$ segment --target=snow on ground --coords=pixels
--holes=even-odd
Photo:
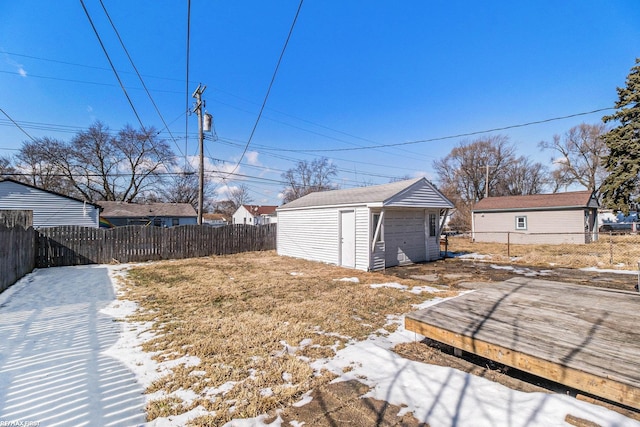
[[[120,285],[118,279],[127,266],[80,266],[37,270],[0,295],[0,422],[39,422],[41,426],[89,425],[110,426],[144,425],[144,403],[159,396],[143,394],[143,389],[178,363],[198,366],[197,358],[184,358],[176,362],[159,364],[151,360],[151,354],[142,352],[140,344],[151,337],[148,324],[127,322],[122,320],[137,309],[136,303],[116,299]],[[357,379],[372,387],[368,396],[406,407],[405,411],[434,426],[566,426],[564,419],[568,413],[607,426],[640,426],[637,422],[604,408],[561,395],[517,392],[495,383],[454,369],[409,361],[398,356],[389,349],[397,343],[413,341],[422,337],[404,329],[402,319],[391,317],[390,321],[400,324],[395,333],[384,335],[378,331],[367,340],[349,344],[333,358],[314,362],[315,369],[327,368],[341,376],[335,381]],[[159,427],[183,426],[191,419],[207,413],[201,406],[183,415],[155,420],[145,425]],[[266,426],[264,417],[231,421],[226,427]],[[178,395],[188,399],[193,397],[188,390],[180,390]],[[421,304],[419,309],[443,300],[437,298]],[[308,393],[298,404],[303,405],[311,400]],[[284,427],[278,418],[269,427]]]

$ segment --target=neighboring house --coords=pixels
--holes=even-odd
[[[447,210],[453,208],[453,204],[429,182],[424,177],[375,186],[311,193],[278,208],[277,251],[279,255],[309,259],[361,270],[376,270],[392,266],[438,259],[440,255],[439,239],[442,222]]]
[[[130,203],[119,201],[101,201],[97,203],[104,208],[100,216],[114,226],[141,225],[148,225],[164,227],[168,227],[191,224],[197,224],[197,213],[191,204],[185,203]]]
[[[232,218],[234,224],[263,225],[268,224],[277,223],[277,216],[276,212],[277,206],[243,205],[237,209]]]
[[[41,189],[37,187],[10,179],[0,179],[0,209],[7,210],[28,210],[33,211],[33,227],[36,228],[72,225],[91,227],[98,227],[100,209],[99,205],[51,191]]]
[[[225,226],[229,224],[229,220],[225,216],[224,214],[212,213],[204,213],[203,216],[203,223],[214,227],[218,227]]]
[[[599,204],[596,195],[590,191],[571,192],[520,196],[488,197],[478,202],[472,210],[472,238],[478,242],[507,242],[507,238],[512,243],[586,243],[597,240],[597,220]]]

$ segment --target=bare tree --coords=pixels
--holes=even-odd
[[[541,141],[538,147],[554,150],[560,157],[551,159],[555,167],[552,172],[552,180],[555,191],[573,184],[579,184],[590,190],[598,192],[607,173],[602,164],[602,158],[608,155],[609,151],[602,137],[606,132],[605,124],[597,124],[591,125],[583,123],[570,129],[563,135],[554,135],[551,142]]]
[[[456,205],[456,213],[452,219],[459,228],[470,228],[470,213],[473,205],[483,198],[486,192],[491,196],[534,194],[541,192],[546,181],[546,171],[542,164],[532,163],[524,157],[516,158],[514,149],[506,136],[496,135],[462,143],[453,149],[445,158],[435,161],[433,165],[439,176],[440,190]]]
[[[505,174],[499,181],[497,185],[497,195],[529,195],[542,193],[546,186],[548,181],[548,172],[546,167],[538,162],[533,163],[525,157],[521,156],[513,161],[510,166],[505,172]]]
[[[229,199],[233,208],[233,213],[241,206],[245,204],[249,204],[254,201],[249,193],[249,189],[246,185],[242,184],[237,187],[232,188],[229,192]]]
[[[65,146],[65,142],[52,138],[44,137],[29,141],[25,141],[17,155],[18,166],[26,174],[19,179],[25,182],[47,190],[59,192],[63,194],[72,195],[72,186],[64,176],[54,160],[52,154],[60,151]]]
[[[12,163],[11,159],[3,156],[4,157],[0,157],[0,178],[6,177],[15,178],[14,174],[16,173],[16,170]]]
[[[332,178],[337,175],[337,167],[326,158],[322,157],[311,161],[304,160],[297,163],[296,167],[290,169],[283,173],[282,177],[287,183],[283,193],[283,203],[288,203],[307,194],[314,192],[335,189],[336,187],[332,185]]]
[[[190,204],[197,210],[199,195],[199,178],[197,174],[193,173],[183,173],[172,176],[165,180],[164,184],[157,193],[161,201],[173,203],[186,203]],[[205,179],[203,192],[205,200],[212,197],[212,188],[210,180]]]

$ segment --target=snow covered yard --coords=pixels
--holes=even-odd
[[[126,321],[126,316],[134,312],[136,303],[115,299],[121,287],[119,277],[127,266],[83,266],[36,270],[0,296],[0,422],[12,421],[39,422],[41,426],[64,425],[142,425],[145,421],[144,409],[147,401],[162,397],[157,394],[144,394],[144,389],[154,381],[177,367],[190,369],[192,375],[200,375],[197,358],[180,358],[169,362],[157,363],[139,346],[152,335],[145,331],[152,325]],[[518,392],[487,380],[449,368],[408,361],[390,350],[396,344],[421,338],[403,329],[401,316],[391,316],[386,321],[397,324],[395,331],[377,330],[363,341],[351,340],[332,357],[319,359],[311,363],[313,370],[328,369],[337,375],[336,381],[356,379],[372,387],[367,396],[405,407],[403,411],[432,426],[568,426],[564,418],[569,414],[606,426],[640,426],[637,422],[609,410],[563,395]],[[183,426],[191,419],[208,413],[201,405],[182,414],[157,418],[148,426]],[[231,420],[227,426],[285,426],[279,417],[264,417]],[[177,390],[170,395],[186,402],[203,396],[189,390]],[[400,292],[420,292],[394,283],[378,283],[377,288],[392,288]],[[289,275],[304,278],[306,273],[297,269]],[[287,351],[294,352],[306,343],[295,343]],[[299,404],[304,404],[309,397],[302,396]]]

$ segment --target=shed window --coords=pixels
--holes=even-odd
[[[374,213],[373,216],[373,220],[372,239],[374,235],[380,221],[380,216],[382,216],[378,213]],[[377,237],[376,242],[382,242],[383,240],[383,223]]]
[[[516,216],[516,222],[515,226],[516,230],[527,230],[527,217],[525,216]]]
[[[432,213],[430,214],[429,215],[429,236],[432,237],[436,236],[436,214]]]

